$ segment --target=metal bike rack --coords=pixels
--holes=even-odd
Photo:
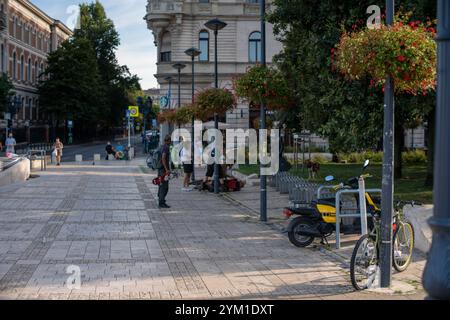
[[[36,157],[36,159],[41,161],[41,171],[45,171],[47,170],[46,151],[47,150],[29,150],[28,153],[28,157],[30,161],[30,171],[32,168],[32,163],[33,157]],[[39,158],[37,158],[38,155]]]
[[[353,190],[343,189],[345,190],[341,190],[336,193],[336,249],[340,249],[341,247],[340,226],[340,222],[341,218],[361,218],[362,214],[361,212],[356,213],[352,214],[341,214],[341,196],[343,195],[354,194],[359,194],[359,189]],[[373,193],[377,193],[381,194],[383,190],[379,189],[369,189],[365,192],[369,194]],[[363,227],[363,224],[360,226]]]

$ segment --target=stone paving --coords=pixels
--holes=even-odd
[[[199,192],[181,193],[180,179],[172,182],[168,201],[172,209],[158,210],[155,199],[157,188],[150,183],[154,176],[141,171],[142,159],[129,162],[113,162],[81,165],[65,164],[61,167],[51,167],[39,177],[23,183],[0,188],[0,299],[270,299],[423,299],[426,295],[420,290],[410,295],[394,295],[354,292],[350,284],[347,268],[338,260],[316,249],[299,249],[292,246],[283,234],[267,225],[261,224],[252,212],[222,196]],[[77,283],[73,268],[80,270],[81,287],[72,286]]]

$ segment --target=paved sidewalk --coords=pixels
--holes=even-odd
[[[425,295],[422,290],[412,295],[391,295],[371,293],[357,293],[352,289],[346,267],[338,260],[316,249],[299,249],[291,246],[283,234],[267,225],[261,224],[251,211],[231,202],[224,197],[201,192],[181,193],[181,179],[172,182],[168,202],[173,209],[157,210],[155,198],[158,189],[150,183],[154,176],[142,172],[139,167],[144,164],[143,160],[128,162],[102,162],[93,167],[89,162],[85,165],[65,164],[59,168],[52,167],[40,177],[21,184],[0,188],[0,299],[268,299],[423,299]],[[66,272],[70,266],[81,271],[81,287],[68,289],[67,282],[77,278]]]

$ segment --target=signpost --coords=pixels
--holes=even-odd
[[[73,126],[73,122],[72,120],[68,120],[68,123],[67,123],[69,131],[69,136],[68,143],[70,146],[73,142],[73,136],[72,132]]]

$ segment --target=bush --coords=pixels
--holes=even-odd
[[[383,161],[383,152],[380,152],[368,151],[366,152],[365,153],[365,159],[369,159],[372,163],[382,163]]]
[[[381,152],[367,151],[366,152],[358,153],[354,153],[346,154],[342,153],[338,154],[338,158],[340,162],[345,162],[354,164],[359,163],[364,163],[365,160],[369,160],[373,163],[382,163],[383,159],[383,153]]]
[[[424,151],[422,150],[414,150],[416,151],[412,151],[404,152],[402,155],[402,162],[405,164],[423,164],[427,163],[427,157]]]
[[[312,160],[314,163],[323,164],[327,163],[328,161],[324,156],[320,155],[315,155]]]

